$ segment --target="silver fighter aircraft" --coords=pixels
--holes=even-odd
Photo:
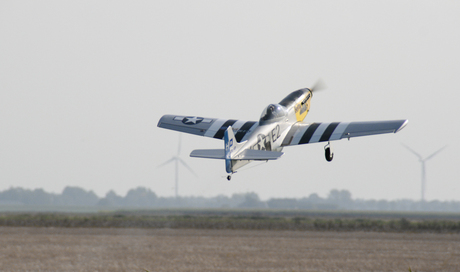
[[[165,115],[159,120],[158,127],[217,139],[224,140],[224,149],[203,149],[191,151],[191,157],[225,160],[225,167],[228,174],[227,179],[231,180],[231,176],[238,169],[253,161],[265,161],[277,159],[283,155],[282,149],[287,146],[326,142],[325,151],[326,160],[330,162],[334,158],[330,142],[341,139],[388,133],[395,133],[403,129],[409,120],[372,121],[358,122],[319,122],[307,123],[303,122],[310,109],[310,104],[314,91],[319,88],[312,87],[298,90],[291,93],[277,104],[270,104],[263,111],[259,121],[251,121],[228,119],[221,119],[180,115]]]

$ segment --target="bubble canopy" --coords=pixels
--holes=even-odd
[[[278,121],[287,116],[287,109],[282,106],[278,104],[271,104],[266,107],[262,113],[259,121],[260,125],[262,125],[274,122],[274,121]]]

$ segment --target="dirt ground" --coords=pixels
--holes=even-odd
[[[163,229],[101,229],[0,227],[0,271],[7,271],[408,271],[409,267],[414,271],[460,271],[460,234],[423,234],[359,232],[321,232],[230,230]]]

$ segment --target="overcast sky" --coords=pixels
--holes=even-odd
[[[455,1],[219,1],[0,1],[0,191],[14,186],[60,193],[65,186],[78,186],[104,196],[111,188],[121,195],[138,186],[146,186],[161,196],[174,196],[174,164],[158,167],[177,153],[179,132],[157,128],[158,119],[165,114],[256,120],[266,105],[278,102],[292,91],[313,85],[319,77],[327,83],[329,89],[315,94],[306,122],[410,119],[407,127],[397,134],[374,136],[333,142],[335,157],[330,164],[324,158],[323,143],[284,148],[285,155],[279,160],[243,168],[227,182],[224,161],[189,158],[192,149],[223,148],[223,141],[183,134],[181,156],[196,173],[197,178],[181,167],[179,194],[186,196],[212,196],[255,191],[263,199],[274,197],[303,197],[315,193],[325,197],[331,189],[348,189],[354,198],[401,199],[420,199],[420,164],[417,158],[400,144],[406,144],[425,157],[448,144],[446,149],[427,162],[427,200],[460,200],[459,138],[460,134],[460,2]]]

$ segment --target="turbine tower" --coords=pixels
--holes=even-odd
[[[179,162],[190,171],[193,175],[197,176],[194,172],[179,156],[181,149],[181,138],[182,134],[179,134],[179,141],[177,154],[167,161],[157,167],[158,168],[170,163],[173,162],[175,163],[175,197],[178,198],[178,180],[179,166]]]
[[[430,155],[424,159],[423,160],[422,156],[407,146],[403,144],[403,146],[407,149],[412,153],[418,157],[419,161],[421,164],[421,202],[423,203],[425,200],[425,196],[426,176],[426,169],[425,162],[431,159],[445,148],[447,147],[445,146]]]

